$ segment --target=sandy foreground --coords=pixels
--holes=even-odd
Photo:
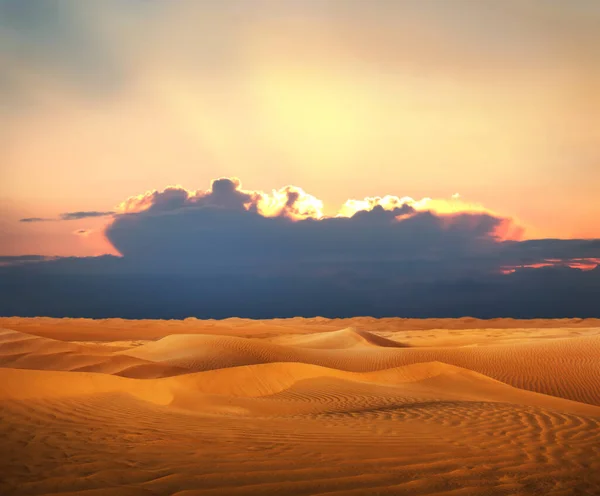
[[[1,318],[0,323],[0,495],[80,494],[85,495],[396,495],[600,495],[600,320],[587,319],[517,321],[509,319],[488,320],[328,319],[154,321]]]

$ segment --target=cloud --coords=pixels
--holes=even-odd
[[[28,218],[23,218],[18,221],[20,222],[27,223],[44,222],[53,221],[56,219],[48,218],[35,217],[32,217]]]
[[[584,271],[562,267],[520,270],[509,275],[467,276],[446,280],[419,279],[408,284],[390,267],[378,273],[372,270],[351,272],[336,270],[335,264],[328,264],[329,271],[318,275],[299,271],[293,275],[286,274],[212,273],[179,274],[154,271],[147,267],[142,271],[125,258],[107,256],[90,258],[73,258],[8,267],[0,267],[0,315],[147,318],[225,318],[233,316],[263,318],[320,315],[330,317],[360,316],[441,317],[459,317],[467,315],[481,318],[506,317],[524,318],[599,317],[596,295],[600,292],[600,268]]]
[[[19,220],[19,222],[28,223],[42,222],[57,221],[65,221],[78,220],[88,218],[92,218],[109,216],[115,213],[112,211],[76,211],[74,212],[68,212],[60,214],[58,218],[47,218],[37,217],[23,218]]]
[[[18,255],[16,256],[0,256],[0,263],[24,262],[35,261],[41,261],[50,259],[51,257],[40,255]]]
[[[77,220],[87,218],[101,217],[113,215],[114,212],[110,211],[77,211],[75,212],[68,212],[60,214],[60,220],[66,220],[64,221],[73,220]]]
[[[600,239],[553,239],[519,240],[521,232],[511,219],[460,200],[415,199],[388,195],[347,201],[334,216],[324,216],[321,201],[297,187],[287,186],[269,193],[243,189],[238,178],[219,178],[206,190],[188,190],[178,185],[143,193],[121,202],[104,233],[122,257],[71,258],[2,267],[4,285],[0,285],[0,314],[36,314],[172,318],[193,315],[200,317],[321,315],[334,316],[360,315],[520,317],[600,316],[594,295],[600,288]],[[35,287],[33,296],[24,286]]]
[[[41,255],[19,255],[15,256],[0,256],[0,267],[5,266],[10,266],[23,264],[27,263],[48,261],[56,259],[56,257],[52,257]]]
[[[210,190],[188,191],[178,186],[129,198],[118,207],[120,212],[107,227],[105,234],[116,249],[128,259],[152,261],[158,266],[175,270],[209,270],[226,266],[228,271],[251,266],[258,271],[280,270],[282,264],[287,272],[299,263],[317,268],[328,262],[351,267],[361,263],[395,263],[399,265],[429,260],[444,261],[447,269],[454,271],[449,260],[454,264],[463,264],[464,257],[481,258],[481,252],[497,250],[498,233],[508,231],[504,226],[511,223],[510,219],[494,216],[484,211],[439,213],[429,209],[437,206],[432,200],[423,201],[387,196],[347,202],[336,217],[325,217],[322,212],[322,202],[298,187],[287,186],[268,194],[261,191],[244,190],[239,179],[222,178],[212,182]]]
[[[127,199],[117,207],[117,212],[126,214],[139,213],[147,210],[151,212],[161,212],[172,211],[186,207],[203,207],[208,206],[226,208],[234,210],[244,210],[248,205],[255,204],[256,199],[253,193],[242,190],[240,181],[236,178],[221,178],[213,181],[210,190],[189,191],[180,186],[170,186],[161,191],[153,190]]]
[[[94,231],[87,229],[79,229],[75,231],[74,230],[73,234],[81,236],[85,236],[84,237],[89,235]]]
[[[173,211],[184,207],[189,208],[217,207],[234,211],[251,211],[266,217],[272,217],[281,216],[293,219],[314,218],[319,218],[323,216],[322,211],[323,205],[321,201],[303,191],[301,188],[289,185],[269,193],[242,189],[241,182],[237,177],[212,180],[209,190],[188,191],[181,186],[171,186],[161,191],[153,190],[140,195],[130,197],[117,207],[117,213],[139,213],[145,211],[156,212]]]

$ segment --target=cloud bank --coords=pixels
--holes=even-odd
[[[553,239],[522,240],[522,231],[513,220],[459,199],[438,200],[391,196],[373,197],[346,202],[335,216],[324,216],[322,202],[299,187],[289,186],[268,193],[243,189],[238,178],[219,178],[206,190],[188,190],[178,185],[130,197],[112,211],[74,212],[60,216],[64,219],[112,215],[104,234],[123,257],[68,258],[48,261],[37,260],[3,268],[6,281],[11,280],[22,294],[0,287],[0,313],[142,317],[216,317],[237,316],[264,317],[319,314],[333,316],[358,315],[520,317],[599,316],[593,293],[600,288],[600,239],[565,240]]]
[[[167,271],[218,270],[260,272],[292,272],[300,265],[306,270],[321,272],[328,264],[360,271],[366,266],[396,264],[399,269],[407,269],[409,264],[436,264],[435,272],[441,277],[458,269],[467,269],[465,259],[470,266],[475,261],[481,270],[493,270],[493,256],[498,250],[498,242],[520,232],[509,220],[484,211],[452,211],[447,203],[389,196],[350,200],[344,204],[336,216],[327,217],[322,214],[322,202],[298,187],[287,186],[271,193],[244,190],[239,179],[223,178],[213,181],[209,190],[188,191],[181,187],[172,187],[129,198],[118,207],[119,213],[106,229],[106,236],[117,250],[127,259],[147,263]]]

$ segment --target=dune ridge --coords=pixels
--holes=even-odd
[[[85,345],[46,338],[15,331],[5,329],[0,331],[0,367],[68,371],[84,371],[144,378],[164,377],[187,372],[185,369],[115,353],[108,347],[100,345]]]
[[[547,333],[549,329],[558,330],[567,329],[585,332],[590,329],[597,331],[600,327],[600,319],[591,318],[541,319],[531,319],[523,320],[508,318],[478,319],[470,317],[457,318],[431,318],[427,319],[356,317],[340,319],[331,319],[322,317],[306,318],[297,317],[293,318],[262,320],[245,319],[236,317],[220,320],[201,320],[194,318],[164,321],[156,320],[128,320],[119,318],[99,319],[76,318],[26,317],[0,317],[0,327],[40,336],[73,341],[115,341],[124,332],[129,339],[140,339],[155,340],[173,334],[205,334],[232,335],[250,337],[275,337],[285,333],[308,334],[325,330],[336,330],[353,327],[371,332],[391,332],[395,333],[434,330],[453,330],[462,331],[487,329],[494,330],[520,329],[533,330],[542,329]]]
[[[440,362],[428,362],[371,372],[350,372],[313,365],[289,362],[273,363],[227,368],[156,379],[137,379],[90,372],[57,372],[0,368],[0,400],[60,398],[107,393],[127,393],[144,400],[163,405],[181,404],[180,397],[186,397],[189,409],[200,411],[216,396],[232,398],[289,398],[284,393],[292,391],[300,384],[310,383],[309,390],[320,390],[322,385],[332,382],[352,391],[365,390],[373,391],[372,386],[386,386],[385,399],[401,398],[404,405],[407,398],[416,401],[490,401],[557,409],[561,411],[600,416],[600,407],[517,389],[478,373]],[[193,405],[189,400],[193,394],[197,401]]]
[[[399,348],[410,346],[366,331],[359,330],[354,327],[349,327],[340,330],[307,334],[297,334],[281,336],[271,339],[273,343],[303,348],[324,349],[345,349],[364,346]]]
[[[311,341],[310,336],[284,336],[287,345],[261,340],[230,336],[198,335],[172,335],[133,349],[117,353],[195,371],[200,371],[273,362],[297,362],[356,372],[365,372],[397,367],[414,363],[438,361],[475,371],[519,388],[592,404],[600,405],[600,359],[600,335],[547,340],[530,343],[491,345],[483,347],[406,347],[398,342],[398,349],[390,346],[391,340],[385,339],[386,346],[373,345],[375,340],[359,340],[365,335],[352,336],[353,346],[326,348],[326,343],[347,344],[349,332],[317,334]]]

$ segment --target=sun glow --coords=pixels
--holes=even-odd
[[[278,190],[273,190],[271,194],[261,193],[256,204],[257,209],[260,214],[266,217],[285,216],[294,220],[299,220],[308,218],[319,219],[323,217],[323,202],[315,197],[307,193],[299,187],[291,186],[287,186]]]
[[[350,217],[356,213],[365,210],[369,211],[378,206],[382,207],[385,210],[393,210],[401,207],[406,204],[417,211],[431,211],[441,215],[447,214],[464,213],[487,213],[494,214],[494,212],[477,203],[471,203],[463,201],[454,195],[449,199],[434,199],[427,197],[417,200],[407,196],[401,197],[391,195],[387,195],[382,197],[377,196],[373,197],[367,197],[361,200],[351,199],[347,200],[342,206],[337,215],[341,217]]]

